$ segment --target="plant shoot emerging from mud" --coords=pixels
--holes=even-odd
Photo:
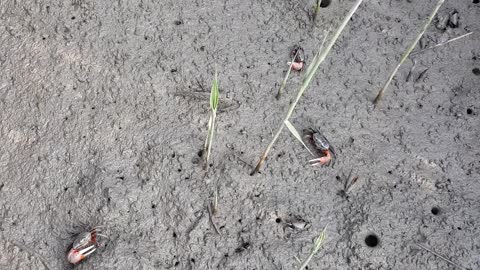
[[[207,137],[205,143],[204,149],[205,157],[205,163],[204,168],[207,170],[209,166],[209,162],[214,133],[216,116],[219,100],[219,93],[217,76],[217,72],[215,72],[214,79],[212,83],[211,91],[210,96],[210,109],[208,126],[208,130]]]
[[[305,257],[305,259],[297,270],[302,270],[307,266],[310,261],[314,256],[320,249],[323,246],[325,239],[326,226],[324,229],[316,239],[314,242],[314,245],[310,253],[306,259]]]
[[[364,0],[357,0],[340,25],[334,33],[332,38],[327,44],[325,49],[322,50],[327,34],[325,35],[319,50],[312,61],[312,62],[308,67],[306,72],[303,78],[301,86],[294,101],[292,102],[286,115],[279,128],[272,139],[272,140],[262,154],[254,170],[249,175],[253,175],[259,171],[263,165],[271,149],[285,126],[285,122],[289,120],[298,102],[309,85],[320,65],[324,60],[347,24],[362,2]]]
[[[443,4],[444,0],[439,0],[433,11],[427,19],[420,32],[413,42],[406,50],[401,57],[399,62],[388,78],[383,87],[378,93],[373,102],[376,106],[377,105],[379,101],[383,96],[386,89],[387,89],[393,78],[403,63],[408,57],[414,48],[425,32],[441,6]]]

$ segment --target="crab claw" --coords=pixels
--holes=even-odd
[[[69,252],[67,258],[70,263],[75,264],[79,263],[81,261],[91,254],[96,251],[96,249],[95,245],[91,245],[87,247],[79,250],[75,249],[72,248]]]
[[[325,156],[318,158],[310,160],[308,161],[310,162],[312,166],[325,165],[329,165],[331,161],[332,157],[332,154],[331,156],[330,151],[326,151],[324,152]]]
[[[296,71],[301,71],[303,68],[303,64],[305,63],[301,62],[287,62],[288,65],[291,65],[291,68]]]

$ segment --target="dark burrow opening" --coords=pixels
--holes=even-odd
[[[433,215],[438,215],[440,213],[440,209],[437,207],[432,207],[431,212]]]
[[[328,7],[331,3],[331,0],[319,0],[321,1],[320,3],[320,7],[324,8]]]
[[[379,241],[378,237],[374,234],[372,234],[368,235],[365,239],[365,244],[369,247],[376,247],[378,245]]]

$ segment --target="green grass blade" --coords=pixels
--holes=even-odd
[[[373,102],[376,105],[383,96],[390,83],[400,67],[410,54],[415,47],[418,42],[426,31],[431,22],[440,8],[444,1],[445,0],[439,0],[433,11],[427,19],[420,32],[412,43],[405,51],[402,55],[399,62],[388,78],[383,87],[378,93]]]
[[[305,148],[313,157],[314,155],[311,151],[306,145],[303,141],[300,134],[299,133],[296,129],[290,122],[290,121],[287,120],[284,122],[286,126],[292,134]]]
[[[325,241],[326,235],[326,226],[324,229],[316,239],[314,242],[314,245],[309,255],[302,263],[298,269],[299,270],[303,270],[307,266],[310,261],[314,256],[320,249],[323,245]]]
[[[218,107],[219,97],[218,83],[217,76],[217,72],[215,72],[215,77],[212,84],[210,98],[210,108],[214,111],[216,112]]]

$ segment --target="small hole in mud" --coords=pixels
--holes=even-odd
[[[242,223],[242,219],[238,219],[238,222],[241,223]]]
[[[275,221],[277,223],[281,223],[282,219],[281,221],[281,218],[276,218]]]
[[[46,37],[42,37],[42,40],[46,40]]]
[[[95,110],[95,107],[91,107],[92,110]]]
[[[177,262],[175,262],[175,266],[178,266],[180,264],[177,260]]]
[[[365,239],[365,244],[370,247],[376,247],[378,244],[379,240],[377,236],[373,234],[368,235]]]
[[[324,8],[328,7],[331,3],[331,0],[321,0],[320,7]]]
[[[389,169],[388,174],[392,174],[392,171],[390,170]]]
[[[462,228],[461,227],[457,227],[457,230],[462,230]]]
[[[148,36],[147,38],[145,35],[144,40],[148,40]]]
[[[478,4],[480,1],[480,0],[473,0],[474,5],[475,4]]]
[[[470,108],[469,108],[466,110],[467,114],[471,115],[473,112],[474,111]]]
[[[66,187],[65,186],[64,191],[67,191],[68,189],[68,187]],[[0,186],[1,187],[3,187],[3,183],[2,186]]]
[[[336,178],[335,176],[336,180],[341,180],[341,177],[337,175],[336,174]]]
[[[227,258],[229,257],[229,254],[224,254],[224,257]]]
[[[74,20],[77,18],[74,16],[72,16],[71,19]]]
[[[438,215],[440,213],[440,209],[437,207],[432,207],[431,212],[433,215]]]
[[[195,259],[193,257],[191,260],[192,263],[195,263]]]
[[[479,76],[480,74],[480,69],[478,68],[473,68],[472,71],[473,74]]]
[[[177,25],[177,26],[182,24],[182,21],[178,20],[174,21],[174,24]]]
[[[155,203],[154,205],[153,203],[151,206],[152,209],[155,209],[156,207]]]
[[[181,172],[182,172],[182,169],[179,169],[176,171]]]
[[[174,238],[177,238],[177,235],[174,231],[173,234],[172,234]]]
[[[176,67],[175,69],[171,69],[171,71],[169,72],[173,73],[177,72],[177,71]]]
[[[199,157],[202,157],[203,155],[203,150],[199,150],[197,153],[198,158]]]

